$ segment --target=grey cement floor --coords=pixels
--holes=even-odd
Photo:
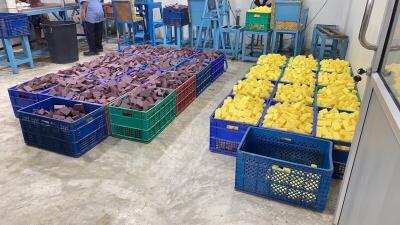
[[[235,158],[212,153],[208,151],[209,131],[209,116],[217,105],[230,90],[236,81],[243,76],[252,64],[239,62],[230,62],[228,71],[202,94],[199,98],[150,144],[142,144],[110,137],[81,158],[71,158],[26,146],[23,140],[18,121],[13,115],[7,92],[8,87],[39,75],[65,68],[71,65],[55,65],[42,60],[34,70],[22,69],[19,75],[13,77],[8,69],[0,69],[0,224],[4,225],[93,224],[183,224],[230,224],[321,225],[332,224],[334,210],[340,185],[338,181],[333,181],[328,207],[322,214],[239,192],[234,190],[234,180]],[[108,45],[107,50],[113,50],[114,46]],[[81,56],[81,60],[89,59]]]

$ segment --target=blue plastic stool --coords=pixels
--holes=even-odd
[[[153,18],[153,21],[151,26],[152,27],[148,28],[153,30],[152,41],[151,39],[152,45],[156,45],[161,43],[164,41],[162,40],[157,39],[155,34],[157,29],[159,28],[163,28],[164,27],[164,23],[162,19],[155,20]],[[161,3],[154,3],[154,9],[158,9],[161,16],[161,18],[163,18],[163,12]]]
[[[222,40],[229,43],[225,43],[225,45],[226,49],[222,49],[226,55],[228,54],[232,56],[233,59],[238,59],[242,48],[241,47],[239,43],[241,43],[241,38],[244,28],[240,26],[225,26],[221,28],[224,40]],[[232,33],[234,36],[234,42],[232,39]]]
[[[29,63],[30,68],[34,68],[34,65],[32,57],[32,53],[30,47],[29,40],[28,36],[20,36],[21,42],[24,50],[23,54],[15,54],[12,45],[12,39],[2,39],[2,42],[5,53],[4,55],[0,55],[0,65],[3,66],[9,66],[11,67],[14,74],[18,74],[19,70],[17,66],[22,64]]]
[[[247,36],[251,35],[251,53],[255,52],[254,49],[254,36],[260,35],[262,38],[264,42],[263,44],[263,48],[262,52],[258,52],[262,55],[269,53],[270,39],[271,31],[262,32],[252,31],[245,31],[243,32],[242,43],[242,61],[249,61],[256,62],[258,59],[258,57],[247,55],[246,51],[246,47],[247,41],[246,42]]]
[[[314,56],[320,60],[324,59],[326,56],[330,58],[337,58],[339,52],[339,58],[343,60],[346,58],[347,50],[349,41],[349,37],[340,32],[339,31],[338,26],[334,25],[327,25],[317,24],[314,29],[312,38],[311,51]]]
[[[184,42],[183,31],[183,26],[175,26],[165,25],[164,28],[163,40],[163,44],[164,46],[180,48],[181,48],[188,43]],[[189,26],[189,40],[191,46],[192,34],[192,29],[190,23]]]
[[[300,55],[304,45],[304,37],[308,19],[308,15],[309,9],[302,7],[302,1],[298,0],[293,0],[289,1],[283,0],[276,0],[274,6],[273,11],[275,12],[274,17],[273,25],[272,29],[274,30],[272,36],[272,52],[276,53],[282,47],[283,39],[283,35],[289,35],[293,36],[293,40],[291,44],[293,45],[293,55]],[[281,26],[282,23],[295,24],[295,26]]]

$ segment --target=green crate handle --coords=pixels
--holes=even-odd
[[[123,116],[132,117],[132,113],[127,112],[123,112],[122,114]]]

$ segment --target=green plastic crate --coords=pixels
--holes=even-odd
[[[159,134],[173,121],[176,116],[176,111],[175,106],[166,114],[164,114],[164,117],[159,121],[151,128],[147,130],[138,129],[130,127],[111,124],[112,132],[112,136],[115,137],[144,143],[148,143],[150,142]]]
[[[146,112],[130,109],[121,108],[114,105],[116,104],[111,104],[109,107],[110,123],[113,125],[117,125],[129,127],[143,130],[147,130],[153,127],[156,123],[162,119],[164,115],[168,113],[171,109],[175,108],[176,95],[175,91],[170,91],[168,95],[161,101],[156,105],[147,111]],[[123,99],[127,97],[125,96],[120,98]]]
[[[251,12],[247,12],[246,15],[246,21],[245,30],[250,31],[268,31],[270,30],[270,26],[271,14],[269,13],[263,13]]]

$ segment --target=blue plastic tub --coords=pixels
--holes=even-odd
[[[329,141],[304,136],[281,131],[251,127],[247,131],[239,146],[236,162],[236,167],[235,188],[238,190],[277,200],[298,206],[307,208],[319,211],[323,211],[326,205],[333,172],[332,151],[333,144]]]
[[[31,34],[30,25],[29,27],[28,17],[26,14],[18,13],[0,13],[0,38],[8,39],[20,36],[26,36]]]
[[[106,121],[103,106],[59,98],[52,97],[22,109],[19,112],[19,117],[22,130],[27,144],[37,147],[76,157],[82,154],[85,149],[84,147],[78,147],[80,142],[85,141],[84,139],[91,138],[96,135],[97,130],[100,134],[104,129],[105,136],[107,136]],[[86,115],[77,121],[69,122],[58,120],[39,115],[33,114],[33,110],[42,108],[48,110],[53,109],[54,105],[65,105],[70,107],[78,103],[84,104]],[[56,149],[54,146],[65,146],[65,148]],[[104,140],[98,137],[98,141]],[[47,148],[46,144],[50,144]]]

